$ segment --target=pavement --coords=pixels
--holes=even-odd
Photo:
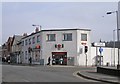
[[[107,75],[105,74],[97,73],[97,72],[96,68],[95,70],[91,70],[81,71],[77,71],[77,75],[82,77],[88,79],[99,81],[109,83],[116,84],[120,84],[120,78],[116,76]]]

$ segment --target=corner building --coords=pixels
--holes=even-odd
[[[21,42],[22,48],[21,55],[22,59],[22,63],[29,63],[29,58],[32,57],[32,62],[33,64],[37,64],[46,65],[48,63],[48,59],[50,56],[50,64],[53,65],[75,65],[80,66],[91,65],[91,53],[90,51],[91,47],[91,43],[90,39],[91,35],[90,34],[91,30],[87,29],[70,29],[66,28],[68,29],[56,29],[44,30],[38,31],[27,36],[23,38],[22,38]],[[87,46],[88,50],[85,54],[85,46]]]

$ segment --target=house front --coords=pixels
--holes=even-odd
[[[22,39],[22,49],[23,63],[29,63],[29,58],[32,57],[32,63],[42,64],[46,65],[48,62],[48,58],[50,58],[50,64],[53,65],[83,65],[83,66],[87,65],[91,65],[90,52],[90,48],[91,44],[90,39],[90,31],[92,30],[86,29],[70,29],[66,28],[68,29],[56,29],[42,30],[38,32],[36,32],[27,36],[23,38]],[[85,46],[87,49],[86,53],[85,51]]]

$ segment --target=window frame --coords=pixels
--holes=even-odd
[[[24,46],[24,42],[23,40],[21,45]]]
[[[56,34],[47,34],[47,39],[45,40],[50,41],[56,41]],[[51,35],[54,35],[54,39],[53,39]]]
[[[85,33],[81,33],[81,41],[87,41],[87,36],[89,36]]]
[[[25,43],[25,45],[28,45],[28,40],[26,38]]]
[[[72,38],[72,33],[63,33],[63,41],[72,41],[73,39]],[[71,36],[69,36],[70,34]]]
[[[31,43],[31,38],[29,38],[29,46]]]
[[[37,43],[41,42],[40,41],[40,35],[37,35]]]
[[[32,37],[32,44],[35,44],[35,37],[36,36]]]

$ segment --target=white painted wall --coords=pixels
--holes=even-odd
[[[80,43],[82,43],[81,40],[81,33],[86,33],[88,37],[87,36],[87,41],[85,42],[88,47],[87,58],[88,60],[87,65],[91,65],[91,41],[89,40],[91,40],[90,36],[91,38],[90,31],[88,30],[58,30],[54,31],[48,30],[47,31],[43,30],[42,31],[33,35],[27,37],[21,40],[22,42],[24,39],[24,46],[22,46],[22,50],[23,54],[21,55],[23,60],[21,61],[24,63],[28,63],[29,56],[28,55],[28,48],[31,47],[31,48],[35,46],[36,44],[37,46],[37,43],[29,45],[30,44],[26,45],[25,44],[25,40],[31,38],[35,36],[36,37],[38,35],[40,35],[40,43],[39,43],[41,46],[41,57],[42,55],[41,59],[44,59],[44,64],[47,64],[48,60],[48,57],[51,57],[52,59],[52,52],[67,52],[67,57],[74,57],[74,65],[86,65],[86,55],[84,53],[84,46]],[[63,41],[63,34],[66,33],[72,33],[72,41]],[[46,40],[47,36],[47,34],[56,34],[56,41],[48,41]],[[61,48],[59,51],[56,47],[55,49],[55,44],[62,44],[60,45],[64,44],[64,48]],[[80,52],[80,48],[82,48],[83,52],[81,54]],[[25,51],[27,51],[27,55],[26,56]],[[32,43],[32,40],[31,41]]]
[[[81,30],[77,30],[77,62],[75,63],[79,63],[76,65],[84,65],[82,66],[86,65],[86,58],[87,60],[87,65],[91,65],[91,54],[90,56],[91,52],[91,36],[90,31]],[[83,33],[87,34],[87,41],[81,41],[81,33]],[[85,55],[84,50],[84,47],[87,46],[88,46],[88,51],[87,54],[86,52],[87,56]],[[82,49],[83,51],[82,53],[80,53],[80,49]],[[81,45],[83,44],[81,43],[86,43],[86,45]]]
[[[41,40],[42,36],[41,38],[41,33],[39,33],[41,32],[37,33],[33,35],[27,37],[21,40],[21,42],[24,41],[24,46],[22,46],[22,52],[23,52],[21,56],[22,56],[22,62],[25,63],[29,63],[29,58],[28,49],[29,47],[33,48],[34,47],[38,44],[40,44],[41,49],[42,47],[41,43],[42,41]],[[40,41],[41,42],[37,43],[37,36],[40,35]],[[35,43],[33,45],[32,41],[32,38],[35,37]],[[28,44],[26,45],[25,46],[25,41],[27,38]],[[31,38],[31,44],[29,45],[29,38]],[[25,52],[27,51],[27,56]]]
[[[110,48],[102,47],[103,49],[102,55],[103,57],[103,65],[106,65],[107,63],[107,62],[111,65],[113,65],[114,63],[114,48]],[[94,65],[94,59],[96,55],[96,47],[91,47],[91,55],[92,65]],[[115,65],[117,65],[118,61],[118,49],[116,47],[115,50]],[[99,51],[99,47],[97,47],[97,51],[98,49],[97,54],[98,55],[100,55]]]
[[[76,43],[76,36],[77,38],[76,34],[77,36],[76,32],[77,34],[76,30],[69,30],[67,31],[46,31],[42,32],[42,40],[43,50],[42,54],[44,59],[45,59],[45,64],[47,64],[47,60],[49,56],[52,57],[52,52],[67,52],[67,57],[76,57],[77,56],[76,52],[77,54],[76,50],[77,52],[77,47],[76,49],[77,43],[76,45],[77,41]],[[61,36],[65,33],[72,33],[72,41],[63,41],[63,36]],[[46,41],[46,35],[49,34],[56,34],[56,41]],[[55,44],[64,44],[64,48],[61,48],[59,51],[56,47],[55,49]]]

